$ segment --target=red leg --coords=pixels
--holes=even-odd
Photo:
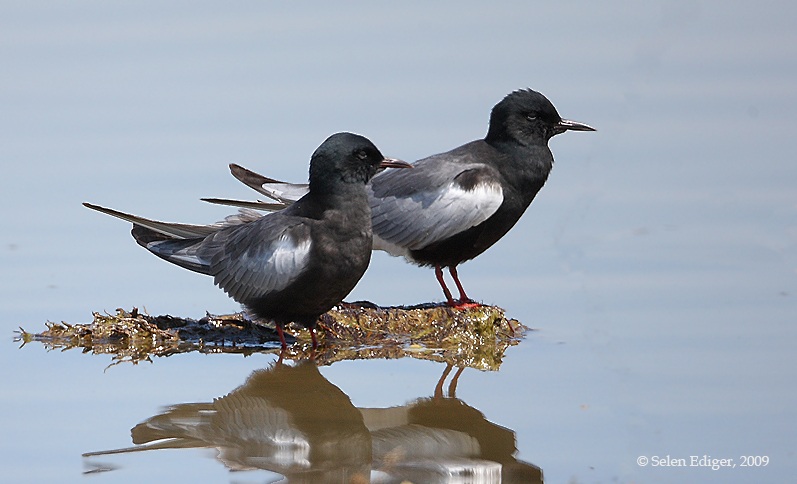
[[[447,362],[446,367],[435,388],[434,395],[435,398],[444,398],[443,391],[443,385],[446,379],[452,368],[452,364],[448,363]]]
[[[458,289],[460,297],[460,302],[472,302],[472,300],[467,296],[461,283],[459,279],[457,270],[455,266],[450,266],[449,271]]]
[[[285,339],[283,330],[282,325],[276,323],[276,327],[277,331],[281,344],[281,346],[283,350],[287,348],[287,344]]]
[[[469,298],[465,292],[463,287],[458,277],[458,274],[455,266],[450,266],[449,271],[458,289],[461,298],[452,305],[455,307],[464,309],[467,308],[477,307],[481,305]]]
[[[311,337],[312,341],[312,347],[313,349],[317,349],[318,345],[316,334],[316,329],[314,328],[310,328]]]
[[[441,266],[435,264],[435,274],[438,281],[442,289],[447,300],[447,304],[450,306],[456,306],[456,304],[452,297],[450,292],[445,283],[443,278],[443,274]]]
[[[466,367],[460,367],[457,371],[449,384],[448,393],[449,398],[456,398],[456,390],[458,379]]]

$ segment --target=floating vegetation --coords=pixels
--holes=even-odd
[[[458,310],[441,304],[382,308],[367,302],[341,304],[322,316],[318,326],[320,345],[316,350],[311,349],[309,332],[298,326],[286,326],[286,336],[293,336],[296,343],[280,354],[285,359],[314,358],[320,365],[342,360],[415,357],[486,370],[498,370],[506,348],[517,343],[527,328],[515,320],[506,318],[503,309],[493,306],[477,306]],[[84,324],[46,323],[47,329],[40,333],[31,333],[21,328],[16,338],[24,344],[36,341],[51,350],[80,348],[86,353],[113,355],[114,363],[150,361],[152,356],[163,357],[185,352],[250,354],[266,352],[280,353],[278,338],[274,328],[250,322],[240,314],[221,316],[208,315],[198,320],[168,316],[151,316],[134,309],[130,312],[118,308],[116,314],[93,313],[93,322]]]

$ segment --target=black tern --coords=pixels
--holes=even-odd
[[[337,133],[325,140],[312,155],[309,173],[309,191],[289,207],[263,216],[245,209],[221,222],[211,225],[192,225],[159,222],[87,203],[87,207],[133,223],[132,235],[139,244],[157,256],[186,269],[212,276],[216,284],[257,318],[273,321],[276,325],[282,347],[287,347],[282,328],[287,322],[295,322],[311,330],[314,347],[318,345],[314,331],[318,317],[340,302],[355,286],[369,265],[372,245],[371,213],[365,185],[381,167],[410,168],[409,164],[399,160],[385,158],[369,139],[350,133]]]

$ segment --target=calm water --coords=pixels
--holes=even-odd
[[[0,462],[7,482],[274,481],[280,476],[264,470],[230,471],[252,465],[252,452],[214,434],[173,449],[82,457],[84,453],[132,447],[131,429],[171,408],[196,409],[232,392],[267,395],[270,384],[245,385],[273,375],[276,356],[185,355],[108,368],[111,357],[45,350],[35,343],[19,350],[11,340],[17,326],[40,331],[46,321],[88,322],[93,311],[140,307],[151,313],[196,317],[238,309],[210,280],[165,264],[134,245],[126,224],[84,209],[79,202],[90,201],[155,218],[198,223],[218,220],[229,212],[197,201],[202,196],[245,197],[252,195],[227,174],[230,161],[282,179],[305,180],[310,152],[333,131],[365,133],[388,155],[414,160],[484,135],[490,107],[513,89],[530,86],[548,95],[563,116],[598,127],[597,133],[566,133],[551,142],[557,162],[548,184],[515,229],[494,248],[459,271],[470,293],[536,329],[509,351],[499,372],[464,371],[445,403],[469,413],[444,410],[436,418],[491,429],[518,451],[493,450],[508,465],[542,469],[547,482],[787,482],[797,473],[796,414],[797,181],[796,6],[769,1],[746,9],[721,2],[679,2],[644,6],[618,2],[536,6],[520,3],[405,3],[400,6],[273,7],[253,2],[224,7],[195,4],[71,2],[69,6],[6,2],[0,6],[0,157],[3,161],[0,249],[0,318],[7,340],[0,347],[3,386],[0,399]],[[341,415],[359,411],[374,428],[374,415],[402,415],[427,403],[446,368],[443,364],[405,359],[346,362],[304,371],[341,405]],[[396,305],[442,299],[432,273],[378,253],[351,298]],[[691,458],[733,459],[734,468],[656,466],[691,462]],[[282,393],[294,414],[307,413],[299,385]],[[745,456],[767,457],[767,466],[742,467]],[[352,429],[323,434],[332,439]]]

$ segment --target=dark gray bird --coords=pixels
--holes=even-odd
[[[212,276],[215,283],[256,317],[273,321],[276,325],[283,348],[287,346],[282,329],[287,322],[294,322],[311,329],[314,347],[317,343],[314,330],[318,317],[340,302],[357,284],[369,264],[372,244],[371,214],[365,186],[380,167],[412,167],[405,162],[385,158],[367,138],[349,133],[338,133],[326,139],[313,154],[310,162],[309,191],[289,207],[264,216],[244,210],[220,223],[205,226],[157,222],[84,202],[86,207],[132,222],[132,234],[137,242],[158,257],[190,270]]]
[[[385,251],[419,265],[433,267],[449,306],[464,306],[472,303],[459,280],[456,266],[476,257],[494,244],[514,226],[546,181],[555,161],[547,143],[551,138],[566,131],[595,131],[591,126],[562,118],[549,100],[538,92],[528,89],[510,93],[492,109],[488,132],[485,138],[468,143],[450,151],[425,158],[413,163],[414,170],[384,172],[374,178],[369,188],[369,202],[371,207],[374,236],[373,248]],[[232,174],[249,186],[281,204],[289,204],[307,190],[306,185],[295,185],[267,178],[236,165],[231,165]],[[442,268],[448,268],[459,292],[459,300],[454,300],[443,278]],[[268,209],[269,204],[245,203],[249,207]],[[219,203],[237,204],[229,200],[205,199]]]

